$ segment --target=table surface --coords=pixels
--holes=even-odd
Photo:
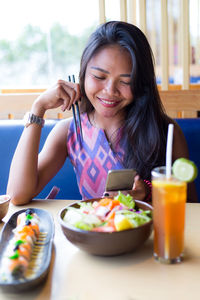
[[[199,295],[200,267],[200,204],[186,204],[185,252],[185,258],[182,263],[174,265],[166,265],[155,261],[153,257],[153,234],[143,247],[130,254],[112,257],[102,257],[90,255],[80,250],[71,244],[64,236],[58,222],[58,214],[61,209],[72,202],[71,200],[34,200],[27,205],[18,207],[11,204],[7,215],[4,220],[6,221],[15,211],[29,207],[39,208],[48,210],[54,218],[55,228],[54,245],[50,269],[47,279],[38,287],[26,292],[6,292],[0,289],[0,300],[7,299],[22,299],[27,300],[31,299],[44,300],[48,299],[63,300],[125,300],[178,299],[197,299]],[[0,223],[0,230],[4,224]]]

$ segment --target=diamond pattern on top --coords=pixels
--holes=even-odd
[[[102,164],[103,165],[107,157],[108,153],[109,152],[104,149],[106,148],[104,148],[100,145],[98,150],[96,154],[96,156]]]
[[[116,160],[114,160],[111,156],[107,156],[107,157],[103,165],[103,167],[106,171],[107,172],[112,169],[115,169],[116,164]]]
[[[98,176],[100,171],[99,170],[98,168],[94,163],[93,161],[87,171],[87,173],[90,178],[93,182],[96,182]]]
[[[108,171],[111,169],[119,169],[123,168],[121,161],[124,155],[123,149],[118,144],[117,152],[113,152],[109,145],[105,134],[103,130],[98,128],[93,127],[90,123],[86,113],[81,115],[82,128],[83,132],[83,141],[81,149],[79,143],[76,139],[74,121],[71,122],[68,134],[67,143],[67,148],[69,157],[71,161],[74,166],[80,191],[82,195],[83,199],[96,198],[102,197],[105,187],[106,180]]]

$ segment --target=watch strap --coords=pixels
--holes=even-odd
[[[27,121],[25,125],[27,127],[32,124],[36,124],[42,127],[44,126],[45,120],[42,118],[32,113],[28,112],[27,115],[28,115],[27,117]]]

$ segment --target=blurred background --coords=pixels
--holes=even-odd
[[[66,78],[68,74],[78,74],[81,54],[89,35],[99,23],[110,20],[124,20],[134,23],[144,31],[151,45],[155,59],[157,81],[165,90],[167,84],[184,85],[184,67],[183,62],[187,61],[187,50],[189,54],[188,73],[188,84],[200,84],[200,0],[124,0],[55,0],[36,0],[32,1],[22,0],[14,1],[8,0],[1,2],[0,35],[0,89],[27,88],[46,88],[56,82],[58,78]],[[184,54],[183,47],[186,53]]]
[[[36,0],[32,1],[22,0],[14,1],[8,0],[1,3],[0,33],[0,119],[21,119],[26,111],[30,110],[32,103],[41,92],[56,83],[58,79],[67,79],[68,75],[75,74],[76,81],[78,81],[80,58],[88,38],[98,25],[110,20],[120,20],[129,22],[139,27],[147,37],[154,55],[155,63],[156,78],[162,101],[167,113],[174,118],[193,118],[200,117],[200,0],[72,0]],[[60,109],[46,111],[45,118],[61,119],[70,116],[71,112],[62,113]]]

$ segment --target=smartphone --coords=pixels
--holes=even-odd
[[[136,176],[136,171],[133,169],[119,169],[115,170],[109,170],[108,173],[106,183],[106,191],[112,191],[127,190],[131,190],[133,186],[134,180],[135,174]]]

